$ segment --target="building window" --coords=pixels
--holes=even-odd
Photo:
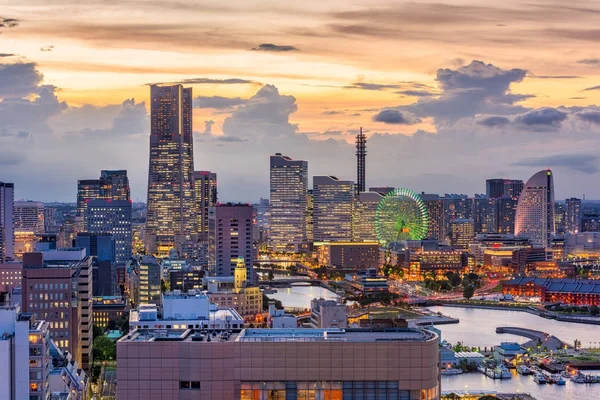
[[[190,382],[188,381],[180,381],[180,389],[190,389]]]
[[[196,381],[192,381],[191,384],[191,389],[200,389],[200,382]]]

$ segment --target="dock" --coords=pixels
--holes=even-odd
[[[555,336],[549,334],[541,331],[517,327],[496,327],[496,333],[507,333],[532,339],[521,346],[528,348],[537,347],[540,340],[543,346],[549,350],[555,350],[562,349],[566,346],[569,347],[569,345],[565,343]]]

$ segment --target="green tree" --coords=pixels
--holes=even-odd
[[[590,307],[589,311],[591,315],[595,316],[599,314],[600,314],[600,308],[596,305],[594,305]]]
[[[94,360],[103,361],[115,359],[116,354],[115,347],[115,343],[106,336],[102,335],[94,339],[93,346],[93,354]]]
[[[473,285],[469,285],[465,287],[463,291],[463,297],[467,299],[471,299],[475,293],[475,288]]]

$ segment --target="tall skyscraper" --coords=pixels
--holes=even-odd
[[[548,247],[552,236],[555,232],[554,207],[555,202],[554,197],[554,190],[553,175],[551,170],[541,170],[530,178],[525,185],[519,197],[516,214],[515,223],[515,234],[529,238],[533,244],[544,247]]]
[[[270,205],[271,209],[270,238],[273,251],[302,251],[306,249],[307,241],[307,207],[308,185],[308,161],[295,160],[278,153],[270,157]]]
[[[209,209],[209,273],[213,276],[232,276],[241,256],[247,271],[247,277],[250,282],[254,282],[253,263],[254,259],[253,238],[253,207],[246,204],[229,204],[218,204]]]
[[[353,216],[353,241],[358,242],[378,242],[375,221],[377,208],[383,197],[380,193],[371,191],[360,193],[356,198]]]
[[[77,216],[84,218],[86,214],[87,207],[87,203],[92,200],[100,198],[100,179],[87,179],[78,181],[77,200]]]
[[[501,198],[496,199],[496,232],[503,234],[514,234],[515,220],[516,211],[517,207],[518,199],[508,196],[504,196]]]
[[[197,232],[197,220],[193,173],[194,162],[193,155],[192,106],[192,88],[184,88],[180,85],[168,86],[151,85],[151,125],[146,232],[147,253],[154,253],[159,245],[172,246],[180,244]]]
[[[475,238],[474,219],[464,219],[460,218],[452,221],[451,226],[451,243],[455,248],[462,249],[468,249],[470,244],[474,244]]]
[[[472,216],[474,223],[474,229],[476,234],[485,233],[492,233],[496,232],[497,226],[497,199],[489,198],[483,195],[476,195],[473,199],[472,210],[473,208]]]
[[[161,305],[161,290],[162,266],[154,256],[143,256],[139,264],[140,270],[140,278],[136,304],[152,304]]]
[[[573,234],[580,233],[582,230],[582,203],[581,199],[575,198],[571,198],[565,200],[566,212],[566,232]]]
[[[367,152],[366,148],[367,140],[366,135],[364,135],[361,126],[359,134],[356,137],[356,148],[357,166],[357,170],[356,193],[358,194],[366,190],[366,156]]]
[[[198,232],[201,234],[208,234],[208,213],[209,207],[215,206],[217,202],[217,174],[209,171],[194,171],[193,174],[195,186],[195,197],[197,206],[196,206],[198,218]]]
[[[13,258],[14,254],[14,184],[2,182],[0,180],[0,262],[4,262],[8,258]]]
[[[83,220],[83,226],[79,228],[87,231],[87,226],[85,222],[86,215],[89,202],[93,200],[113,200],[117,201],[124,200],[130,201],[130,192],[129,181],[126,170],[101,170],[101,174],[99,179],[78,180],[77,205],[77,215],[82,222]]]
[[[94,257],[92,267],[93,271],[93,287],[92,292],[94,297],[99,296],[114,296],[116,291],[117,283],[115,260],[115,241],[112,234],[95,234],[85,232],[78,233],[74,240],[74,247],[79,248],[85,248],[88,256]]]
[[[315,242],[326,241],[330,242],[341,241],[352,241],[352,222],[355,190],[353,181],[348,180],[344,181],[332,176],[313,176],[313,200],[314,204],[313,221],[313,233]]]
[[[87,206],[86,224],[88,233],[101,234],[112,234],[115,242],[115,262],[117,266],[124,266],[131,259],[132,253],[132,236],[131,215],[132,203],[128,200],[91,200]]]
[[[503,179],[504,178],[499,179],[486,179],[486,193],[487,197],[494,199],[495,198],[500,198],[504,196],[509,196],[514,198],[518,198],[523,188],[523,180]]]
[[[45,224],[44,219],[44,205],[42,202],[34,201],[16,201],[14,204],[14,230],[27,231],[35,233],[44,233],[44,228]]]
[[[427,237],[433,239],[444,240],[446,236],[445,227],[444,229],[445,224],[444,203],[443,199],[437,194],[429,194],[421,193],[420,196],[426,206],[429,219]]]

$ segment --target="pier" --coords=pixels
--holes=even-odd
[[[556,337],[544,332],[518,327],[496,327],[496,333],[506,333],[525,337],[531,339],[531,340],[522,345],[529,348],[536,347],[541,342],[542,347],[545,347],[549,350],[556,350],[561,349],[568,345]]]

